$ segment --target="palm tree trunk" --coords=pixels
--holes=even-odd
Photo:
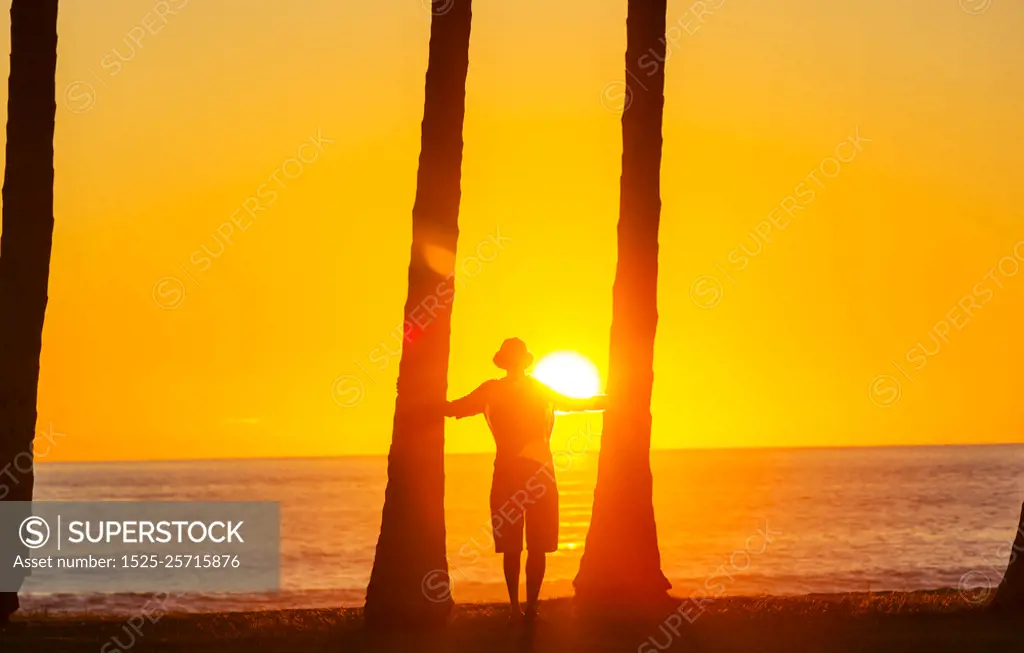
[[[1008,567],[994,597],[991,607],[996,610],[1011,610],[1019,612],[1024,611],[1024,507],[1022,507],[1019,524],[1014,541],[1012,545]]]
[[[661,570],[652,497],[652,477],[649,458],[652,418],[650,410],[657,314],[658,235],[661,205],[660,182],[666,51],[666,0],[628,0],[626,68],[626,106],[622,117],[623,147],[617,268],[614,284],[608,387],[609,402],[605,415],[592,520],[575,586],[577,597],[589,603],[636,608],[665,602],[670,585]]]
[[[444,430],[443,405],[447,395],[447,377],[450,343],[450,311],[454,294],[454,261],[458,235],[466,80],[468,72],[471,23],[471,0],[435,0],[431,29],[416,199],[413,211],[413,231],[408,294],[404,312],[407,337],[401,355],[391,449],[388,462],[388,479],[379,538],[365,605],[365,620],[371,626],[431,627],[444,624],[452,607],[445,543],[444,502]],[[449,252],[451,263],[442,267],[438,262],[448,257],[428,256],[429,252]]]
[[[35,474],[23,461],[31,455],[35,429],[42,330],[46,306],[54,218],[53,213],[55,93],[58,0],[13,0],[11,11],[11,46],[5,174],[3,186],[2,233],[0,237],[0,467],[16,477],[16,481],[6,477],[3,501],[32,501]],[[18,609],[17,594],[9,592],[0,594],[0,621]]]

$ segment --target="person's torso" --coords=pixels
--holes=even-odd
[[[497,450],[496,463],[522,457],[544,463],[550,462],[551,456],[549,442],[553,426],[554,414],[553,407],[536,380],[529,376],[517,379],[506,378],[494,381],[486,403],[484,414],[495,440]]]

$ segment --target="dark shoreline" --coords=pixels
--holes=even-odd
[[[821,594],[798,597],[729,597],[716,600],[691,623],[671,614],[624,618],[605,615],[597,619],[580,614],[572,599],[544,600],[542,609],[545,621],[532,632],[508,629],[504,607],[498,604],[459,604],[446,630],[426,633],[366,632],[360,609],[272,610],[257,612],[136,615],[132,618],[29,614],[18,615],[13,630],[2,635],[2,651],[13,653],[47,651],[118,653],[133,651],[301,652],[336,651],[462,653],[492,651],[614,651],[648,653],[661,650],[825,653],[921,651],[932,653],[1019,653],[1024,650],[1024,615],[995,615],[986,610],[987,590],[966,593],[949,589],[908,593]]]

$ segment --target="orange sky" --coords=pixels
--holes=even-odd
[[[56,229],[42,371],[39,427],[63,434],[45,460],[384,454],[389,442],[398,358],[380,355],[402,317],[430,17],[418,0],[368,3],[152,0],[108,0],[62,4],[56,146]],[[861,0],[708,0],[703,4],[669,2],[673,41],[667,71],[659,332],[653,410],[655,447],[806,446],[1020,441],[1022,422],[1016,374],[1024,362],[1020,333],[1024,274],[989,272],[1024,239],[1021,205],[1024,5],[1001,0]],[[476,2],[468,92],[458,290],[454,308],[450,396],[461,395],[496,373],[489,359],[504,337],[522,336],[536,353],[577,349],[606,371],[615,252],[626,0]],[[449,424],[449,452],[492,450],[483,420]],[[556,448],[582,418],[564,417],[556,433]]]

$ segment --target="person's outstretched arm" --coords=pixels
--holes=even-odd
[[[587,398],[572,398],[558,393],[558,400],[554,402],[555,410],[561,412],[570,412],[601,411],[605,410],[607,403],[607,396],[602,394]]]
[[[485,382],[467,396],[451,401],[446,402],[445,411],[445,416],[459,419],[476,415],[483,413],[486,406],[486,399],[488,384],[489,382]]]
[[[605,410],[607,403],[607,395],[601,394],[586,398],[573,398],[560,393],[537,381],[538,385],[542,387],[549,400],[553,405],[555,410],[559,412],[570,412],[601,411]]]

